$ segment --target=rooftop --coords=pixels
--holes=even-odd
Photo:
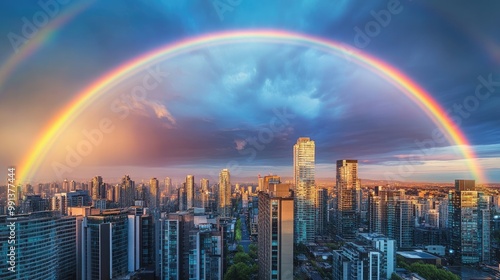
[[[439,257],[437,257],[431,254],[425,252],[409,251],[398,251],[397,254],[409,259],[439,259]]]

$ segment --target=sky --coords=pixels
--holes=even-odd
[[[135,181],[166,177],[181,178],[188,174],[215,182],[220,169],[229,168],[233,178],[257,178],[258,174],[275,174],[292,177],[292,148],[298,137],[310,137],[316,143],[316,177],[334,179],[336,159],[359,159],[360,178],[414,181],[451,182],[455,179],[473,177],[458,146],[447,141],[425,142],[431,138],[437,126],[424,111],[392,84],[343,55],[335,54],[313,46],[257,41],[202,46],[175,56],[160,58],[147,67],[117,82],[91,102],[53,137],[53,145],[44,146],[40,164],[27,180],[32,183],[64,180],[85,181],[98,174],[110,182],[128,173]],[[467,138],[475,155],[475,162],[485,175],[482,182],[500,182],[500,33],[500,1],[393,1],[326,1],[321,0],[267,1],[232,0],[156,1],[70,1],[42,0],[38,1],[0,1],[0,136],[2,140],[0,164],[5,171],[0,180],[6,181],[8,166],[20,168],[51,124],[83,90],[117,67],[162,46],[167,46],[183,40],[229,31],[274,30],[303,34],[342,43],[375,57],[400,70],[427,91],[447,112]],[[148,88],[139,96],[135,94],[140,86]]]

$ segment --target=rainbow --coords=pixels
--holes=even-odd
[[[398,69],[379,59],[346,44],[317,37],[285,31],[271,30],[245,30],[214,33],[186,39],[165,45],[132,59],[102,76],[96,81],[78,94],[74,100],[69,104],[43,129],[41,134],[18,169],[18,178],[20,182],[25,182],[33,176],[60,133],[94,101],[119,83],[159,61],[207,47],[220,45],[257,42],[305,46],[342,56],[371,71],[393,85],[420,107],[431,120],[444,132],[447,139],[450,143],[456,145],[466,160],[471,175],[478,180],[485,180],[482,172],[476,162],[476,157],[465,135],[453,123],[444,110],[432,96]]]
[[[24,61],[38,51],[46,44],[50,42],[52,38],[54,38],[58,30],[72,19],[92,5],[93,0],[91,1],[82,1],[77,4],[75,4],[68,8],[64,7],[59,7],[64,10],[59,16],[52,20],[45,26],[41,27],[39,31],[36,34],[34,38],[29,39],[27,43],[5,61],[0,69],[0,89],[4,84],[5,82],[15,69]]]

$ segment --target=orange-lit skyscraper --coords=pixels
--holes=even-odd
[[[358,160],[337,160],[336,179],[336,186],[338,203],[337,206],[337,226],[336,224],[337,234],[343,238],[350,239],[354,239],[356,235],[359,226],[358,225],[359,217],[357,213],[359,209],[360,189],[360,183],[358,177]]]
[[[230,177],[230,173],[228,169],[222,169],[219,175],[219,201],[218,206],[219,204],[218,211],[220,216],[223,217],[230,217],[231,215],[231,190]]]
[[[293,148],[294,168],[295,198],[294,197],[295,207],[295,243],[304,243],[313,242],[315,234],[316,198],[315,175],[315,142],[306,137],[300,137],[297,141]]]

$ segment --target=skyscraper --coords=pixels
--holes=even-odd
[[[68,180],[66,179],[64,179],[62,186],[62,192],[69,192],[70,190],[70,185]]]
[[[76,265],[76,221],[75,217],[62,216],[53,211],[45,211],[26,214],[16,215],[11,217],[4,216],[0,216],[0,240],[3,244],[0,248],[0,252],[4,255],[3,260],[0,264],[0,279],[6,280],[23,279],[76,279],[77,274]],[[10,266],[8,261],[11,248],[11,245],[14,249],[15,263],[15,272],[8,270]],[[15,244],[8,243],[9,233],[15,232]]]
[[[268,192],[269,192],[270,186],[270,185],[275,184],[279,184],[281,183],[281,179],[280,176],[274,175],[267,175],[269,176],[264,176],[263,181],[263,183],[261,191]]]
[[[401,198],[405,197],[404,193],[399,190],[384,190],[380,187],[377,187],[375,191],[371,191],[369,198],[369,231],[373,233],[379,233],[396,240],[397,248],[411,248],[413,244],[414,229],[415,223],[415,218],[413,212],[413,202],[410,200],[404,200]]]
[[[120,207],[127,207],[132,206],[134,205],[135,195],[136,190],[135,187],[135,182],[130,179],[129,175],[125,175],[122,179],[121,186],[120,197],[118,198],[119,200]]]
[[[194,197],[195,199],[194,193],[195,195],[194,186],[194,176],[192,175],[187,175],[186,178],[186,185],[187,205],[186,204],[187,209],[194,207]]]
[[[300,137],[294,147],[294,179],[295,187],[297,187],[300,182],[314,182],[315,178],[315,142],[308,137]]]
[[[316,204],[315,206],[317,210],[316,220],[315,224],[316,226],[316,230],[317,234],[321,235],[325,234],[325,232],[327,227],[328,195],[328,190],[324,188],[319,188],[317,189],[316,200]]]
[[[157,178],[151,178],[150,181],[150,192],[149,190],[150,195],[149,207],[153,209],[157,209],[160,205],[160,197],[159,182]]]
[[[178,189],[178,193],[177,197],[178,203],[178,210],[181,211],[185,211],[188,209],[187,206],[187,197],[186,186],[186,182],[182,183],[182,187]]]
[[[104,184],[101,176],[96,176],[92,178],[91,183],[91,195],[93,200],[99,200],[105,198],[105,186]]]
[[[136,271],[142,268],[154,265],[155,256],[154,243],[154,234],[153,217],[145,212],[145,208],[137,206],[134,206],[129,209],[128,216],[128,271]]]
[[[336,181],[336,186],[338,203],[337,204],[337,219],[336,224],[337,234],[341,237],[347,239],[354,239],[356,235],[359,224],[359,213],[360,209],[358,209],[359,203],[358,204],[360,189],[360,183],[358,177],[358,160],[337,160]]]
[[[488,198],[481,192],[475,191],[475,180],[455,180],[455,190],[449,192],[449,207],[448,222],[450,233],[450,252],[452,259],[462,264],[477,264],[481,262],[489,261],[490,246],[490,242],[483,242],[484,238],[489,239],[490,231],[489,226],[490,216],[488,204]]]
[[[297,141],[293,148],[294,168],[295,198],[294,197],[295,207],[295,243],[306,243],[314,241],[315,231],[315,222],[316,210],[315,206],[316,200],[315,173],[315,142],[306,137],[300,137]]]
[[[220,227],[208,221],[207,217],[203,215],[198,215],[192,212],[176,212],[178,213],[165,214],[160,220],[161,227],[160,240],[159,273],[160,279],[195,279],[218,280],[222,279],[223,273],[223,262],[224,256],[223,235]]]
[[[100,214],[85,216],[82,225],[82,246],[83,250],[82,265],[82,279],[112,279],[119,276],[124,276],[128,271],[128,221],[127,212],[115,209],[105,211]]]
[[[172,182],[170,177],[166,177],[164,180],[165,186],[165,192],[167,197],[169,197],[171,195],[172,191]]]
[[[206,209],[206,211],[209,211],[210,194],[209,187],[209,180],[205,178],[202,178],[200,182],[200,205],[201,207]]]
[[[76,189],[76,182],[73,180],[71,180],[69,184],[70,190],[71,191],[75,191]]]
[[[223,217],[230,217],[231,215],[231,190],[230,177],[230,173],[228,169],[222,169],[219,175],[219,207],[218,211],[220,216]]]
[[[89,206],[93,203],[88,193],[88,191],[80,190],[73,191],[66,193],[56,193],[51,199],[51,210],[55,210],[59,211],[63,215],[68,215],[68,207],[78,207]]]
[[[209,189],[209,179],[203,178],[200,181],[200,187],[202,191],[208,191]]]
[[[293,279],[293,253],[294,231],[294,204],[293,197],[288,196],[278,197],[273,196],[273,193],[289,193],[289,185],[285,184],[275,185],[276,191],[269,193],[263,192],[259,192],[258,208],[259,212],[258,219],[258,227],[259,231],[258,240],[259,279]]]

